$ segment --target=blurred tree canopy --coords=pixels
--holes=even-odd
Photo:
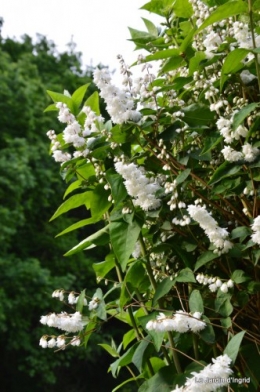
[[[50,225],[48,221],[60,203],[66,185],[58,175],[58,167],[48,155],[49,142],[45,133],[56,125],[56,116],[44,116],[43,111],[50,102],[46,93],[47,89],[62,92],[65,86],[71,92],[80,86],[91,81],[92,68],[83,70],[80,53],[74,52],[72,45],[65,53],[58,53],[54,43],[39,34],[35,43],[27,34],[20,39],[0,38],[0,214],[0,239],[1,243],[0,258],[0,345],[2,366],[0,377],[1,390],[14,392],[22,390],[31,391],[93,391],[104,390],[104,380],[98,380],[98,373],[94,370],[102,361],[106,369],[109,360],[102,351],[92,351],[95,344],[89,346],[87,352],[83,348],[67,350],[56,354],[47,350],[43,352],[38,346],[40,337],[45,333],[45,329],[39,323],[39,318],[49,308],[59,310],[59,303],[50,297],[53,290],[59,288],[93,291],[95,280],[91,265],[93,261],[82,254],[70,259],[65,259],[62,255],[77,242],[76,235],[64,236],[54,242],[54,237],[74,219],[62,217]],[[111,377],[109,377],[106,390],[112,390]]]

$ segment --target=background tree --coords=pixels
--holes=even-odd
[[[30,390],[39,391],[83,391],[88,384],[88,391],[104,390],[93,370],[102,363],[108,367],[106,356],[91,345],[86,353],[84,348],[76,352],[63,352],[53,358],[50,352],[43,356],[39,346],[39,332],[36,328],[40,316],[45,313],[50,304],[49,297],[55,288],[71,289],[77,280],[77,287],[90,289],[95,281],[91,267],[93,256],[78,255],[72,260],[66,260],[61,257],[69,247],[78,240],[75,235],[54,240],[55,235],[74,220],[72,213],[69,218],[61,218],[51,225],[48,221],[60,202],[65,188],[56,166],[48,156],[48,141],[45,131],[54,127],[54,116],[43,116],[43,110],[49,102],[46,90],[64,91],[64,87],[72,92],[81,85],[91,81],[91,68],[83,69],[80,53],[70,50],[59,54],[54,43],[39,34],[35,43],[27,34],[19,40],[7,38],[0,40],[0,150],[0,219],[1,223],[0,234],[1,245],[0,258],[1,271],[0,288],[0,346],[2,361],[2,369],[0,377],[1,390],[6,391]],[[112,389],[113,382],[108,381],[108,388]],[[94,90],[92,86],[89,93]]]

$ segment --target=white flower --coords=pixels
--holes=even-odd
[[[241,79],[244,84],[248,84],[252,82],[255,78],[256,79],[258,78],[247,70],[243,70],[240,74]]]
[[[125,164],[121,162],[117,162],[115,165],[116,171],[125,179],[124,183],[126,188],[129,195],[134,198],[134,205],[139,206],[145,211],[153,209],[157,209],[161,204],[160,200],[156,198],[155,194],[160,188],[160,187],[156,180],[147,178],[145,171],[133,163]]]
[[[228,234],[227,230],[223,228],[220,228],[215,220],[211,215],[206,209],[205,206],[195,205],[189,205],[187,209],[188,209],[189,214],[193,219],[199,223],[200,227],[204,230],[210,241],[216,248],[216,252],[221,253],[226,253],[232,248],[233,244],[227,240]]]
[[[229,288],[233,288],[234,287],[234,283],[230,278],[227,283],[227,287]]]
[[[251,236],[252,241],[257,244],[260,245],[260,215],[258,215],[254,220],[252,225],[251,225],[253,233]]]
[[[256,158],[259,155],[260,151],[259,149],[254,147],[248,143],[247,143],[243,145],[242,150],[244,155],[244,159],[248,162],[253,162]]]
[[[172,317],[168,317],[161,313],[157,316],[156,320],[150,320],[146,325],[146,329],[155,331],[159,332],[174,331],[181,333],[185,333],[189,331],[196,333],[202,330],[206,327],[206,323],[200,320],[201,316],[201,312],[196,312],[192,314],[179,310]]]
[[[227,293],[228,292],[228,288],[227,283],[223,283],[220,288],[220,289],[223,293]]]
[[[56,343],[57,347],[61,348],[61,347],[65,346],[66,342],[63,336],[58,336],[57,339]]]
[[[74,336],[71,341],[70,344],[73,346],[79,346],[81,342],[79,337],[78,336]]]
[[[240,152],[238,152],[233,149],[229,146],[225,146],[221,151],[223,155],[225,160],[231,162],[233,162],[238,161],[243,159],[243,154]]]
[[[51,348],[55,347],[56,345],[56,339],[55,338],[51,338],[48,342],[48,347]]]
[[[39,344],[42,348],[47,348],[48,346],[48,344],[46,336],[44,336],[40,339]]]
[[[63,330],[67,332],[77,332],[82,330],[84,326],[84,324],[82,320],[82,316],[80,312],[76,312],[73,314],[69,314],[65,312],[64,312],[60,314],[50,313],[52,314],[46,316],[42,316],[40,320],[41,323],[46,325],[46,324],[50,327],[54,327]]]
[[[68,296],[68,303],[72,305],[76,303],[77,302],[76,299],[74,292],[70,292],[70,294]]]
[[[95,297],[89,302],[88,307],[90,311],[93,310],[95,310],[98,306],[100,301],[99,298]]]

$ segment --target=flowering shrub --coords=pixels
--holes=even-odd
[[[48,132],[53,158],[61,164],[61,172],[68,184],[64,202],[54,214],[52,220],[74,208],[84,205],[91,215],[64,230],[60,235],[102,221],[102,228],[73,247],[66,256],[101,245],[107,252],[105,260],[93,265],[98,282],[104,280],[109,287],[105,295],[98,287],[95,293],[69,293],[67,301],[73,312],[42,316],[41,323],[64,330],[64,336],[46,335],[40,339],[40,346],[62,349],[69,345],[86,344],[92,333],[114,317],[130,326],[118,348],[114,343],[101,345],[115,358],[109,369],[115,378],[123,367],[127,367],[131,377],[113,391],[119,390],[128,382],[136,382],[138,392],[214,391],[227,385],[230,391],[245,390],[256,391],[258,387],[260,308],[259,258],[260,254],[259,173],[260,161],[259,104],[260,74],[259,70],[260,36],[258,1],[192,0],[152,0],[142,7],[165,18],[161,28],[156,28],[151,21],[144,19],[147,31],[129,30],[137,49],[145,49],[149,54],[138,56],[137,63],[142,66],[140,78],[133,80],[131,68],[126,65],[122,56],[118,57],[123,77],[123,88],[115,87],[108,69],[96,69],[94,80],[99,89],[82,104],[88,85],[82,86],[72,94],[48,92],[54,102],[46,110],[58,110],[58,120],[66,125],[63,133],[57,135],[54,130]],[[99,111],[99,96],[104,100],[111,120],[105,122]],[[64,302],[66,293],[55,289],[54,295]],[[156,74],[151,71],[153,62],[157,65]]]

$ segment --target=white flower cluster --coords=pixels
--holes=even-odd
[[[251,236],[252,241],[257,244],[260,245],[260,215],[258,215],[254,220],[253,224],[251,225],[253,232],[253,234]]]
[[[220,134],[224,137],[224,141],[228,144],[232,143],[234,139],[235,140],[239,140],[242,137],[246,137],[248,133],[248,129],[245,126],[241,125],[238,126],[235,131],[232,131],[232,118],[231,120],[220,117],[217,121],[216,123],[217,127],[220,132]]]
[[[254,47],[253,46],[252,36],[249,30],[248,24],[241,22],[235,21],[237,22],[234,22],[231,29],[231,33],[236,40],[237,40],[238,46],[240,48],[250,49]],[[256,47],[260,46],[260,36],[257,34],[255,34],[255,39]],[[250,55],[250,59],[254,56]]]
[[[247,162],[252,162],[256,159],[260,152],[260,150],[257,148],[248,143],[245,143],[242,147],[242,152],[239,152],[233,149],[229,146],[225,146],[221,151],[226,161],[233,162],[238,161],[243,159]]]
[[[206,327],[206,323],[200,320],[202,314],[199,312],[195,312],[192,314],[180,310],[175,313],[173,317],[166,317],[162,312],[157,316],[156,320],[150,320],[146,325],[147,330],[159,332],[174,331],[181,333],[185,333],[189,331],[196,333],[202,330]]]
[[[193,219],[199,223],[200,227],[204,230],[210,241],[215,247],[214,253],[222,254],[227,252],[234,246],[227,238],[229,234],[225,228],[220,228],[215,220],[207,210],[205,206],[195,205],[189,205],[187,209],[189,214]]]
[[[83,322],[81,313],[80,312],[76,312],[73,314],[69,314],[65,312],[63,312],[59,314],[52,313],[48,315],[44,316],[41,317],[40,321],[42,324],[57,328],[67,332],[77,332],[82,330],[84,326],[84,322]]]
[[[223,293],[227,293],[229,288],[233,288],[234,286],[234,282],[230,279],[226,282],[223,283],[220,278],[216,277],[207,277],[209,276],[202,274],[204,273],[200,273],[196,276],[196,280],[201,284],[206,285],[204,286],[208,285],[208,287],[211,292],[216,292],[220,287],[220,289]]]
[[[115,86],[111,82],[111,77],[109,71],[105,68],[101,69],[96,69],[93,76],[95,83],[100,90],[100,95],[105,101],[107,106],[107,110],[111,117],[111,120],[116,124],[120,124],[130,121],[138,122],[141,118],[141,113],[134,109],[135,104],[132,96],[130,92],[125,90],[121,90]]]
[[[115,167],[116,171],[125,179],[124,183],[126,188],[129,195],[134,198],[133,202],[135,206],[140,206],[144,211],[151,210],[159,208],[160,204],[161,204],[160,200],[156,198],[155,194],[160,188],[159,184],[157,183],[156,179],[147,177],[144,169],[140,168],[136,165],[134,163],[126,164],[122,162],[116,162]]]
[[[44,335],[40,340],[39,345],[43,348],[55,348],[53,347],[61,348],[65,348],[65,345],[69,344],[73,346],[79,346],[81,342],[79,337],[77,336],[72,337],[69,343],[66,343],[65,337],[61,335],[62,336],[54,337],[53,336],[48,340],[48,335]]]
[[[192,372],[193,377],[186,380],[184,386],[180,387],[176,386],[176,388],[170,392],[210,392],[218,390],[218,388],[226,386],[230,383],[229,382],[228,377],[234,372],[230,369],[230,365],[232,361],[227,354],[219,356],[215,359],[212,359],[213,364],[207,365],[204,369],[199,372]]]
[[[100,299],[98,297],[94,297],[89,303],[88,307],[90,311],[93,310],[97,309],[98,305],[99,305]]]

